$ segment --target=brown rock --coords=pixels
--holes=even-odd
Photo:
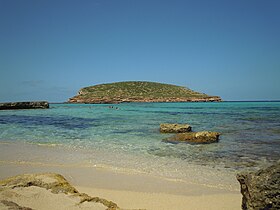
[[[187,124],[160,124],[160,132],[165,133],[179,133],[190,132],[191,130],[191,126]]]
[[[179,133],[169,138],[164,140],[164,141],[171,142],[182,142],[199,143],[211,143],[218,142],[220,134],[221,133],[216,132],[206,131],[203,131],[199,132],[193,132],[183,133]]]
[[[107,210],[120,210],[120,208],[113,202],[102,198],[90,196],[84,193],[81,193],[72,186],[69,183],[64,177],[58,174],[52,173],[44,173],[42,174],[25,174],[12,177],[8,178],[4,180],[0,180],[0,203],[7,207],[19,207],[16,209],[24,209],[28,210],[32,208],[26,208],[19,205],[17,203],[21,195],[15,190],[20,189],[21,193],[26,189],[34,189],[41,188],[46,189],[48,193],[56,194],[65,194],[69,202],[65,205],[70,205],[70,209],[84,209],[82,204],[89,202],[94,206],[98,205],[98,209]],[[36,203],[36,197],[34,197],[34,203]],[[43,194],[43,199],[47,199]],[[38,196],[42,195],[39,192]],[[76,205],[72,206],[73,202]],[[11,197],[10,195],[17,195]],[[23,195],[24,200],[26,196]],[[91,209],[96,209],[95,207]]]
[[[256,172],[246,173],[242,173],[237,175],[237,180],[239,181],[241,188],[241,192],[243,196],[242,201],[242,210],[273,210],[280,209],[280,162],[279,162],[265,169],[262,169]]]

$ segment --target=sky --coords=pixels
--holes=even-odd
[[[45,100],[52,102],[63,102],[77,93],[80,88],[97,84],[124,81],[152,81],[185,86],[196,91],[221,96],[223,100],[280,100],[280,0],[137,0],[0,0],[0,102],[14,101]]]

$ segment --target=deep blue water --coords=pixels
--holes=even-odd
[[[105,157],[95,157],[95,162],[102,161],[108,164],[124,167],[128,165],[133,168],[133,164],[123,160],[133,156],[136,162],[135,167],[149,168],[150,160],[156,161],[160,160],[162,165],[164,161],[171,161],[176,169],[182,168],[188,164],[207,165],[238,170],[257,167],[264,163],[274,162],[280,159],[280,102],[222,102],[220,103],[130,103],[114,105],[70,104],[51,104],[50,109],[44,110],[13,110],[0,112],[0,141],[23,142],[38,144],[62,144],[68,147],[84,149],[92,151],[99,151]],[[206,130],[222,132],[219,143],[203,145],[197,145],[185,143],[172,144],[161,141],[171,134],[159,134],[159,123],[187,123],[191,125],[194,131]]]

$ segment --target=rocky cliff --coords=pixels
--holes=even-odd
[[[221,98],[217,96],[210,96],[203,93],[196,92],[187,88],[179,86],[167,84],[158,83],[154,82],[147,82],[134,81],[130,82],[121,82],[104,84],[87,87],[81,89],[76,96],[73,97],[68,100],[69,103],[112,103],[135,102],[204,102],[221,101]]]

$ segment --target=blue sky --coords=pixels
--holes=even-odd
[[[103,83],[121,81],[133,81],[137,80],[154,81],[185,86],[195,90],[214,95],[219,95],[225,100],[276,100],[280,98],[280,0],[169,0],[32,0],[0,0],[0,101],[45,100],[53,102],[62,102],[75,95],[81,87]]]

